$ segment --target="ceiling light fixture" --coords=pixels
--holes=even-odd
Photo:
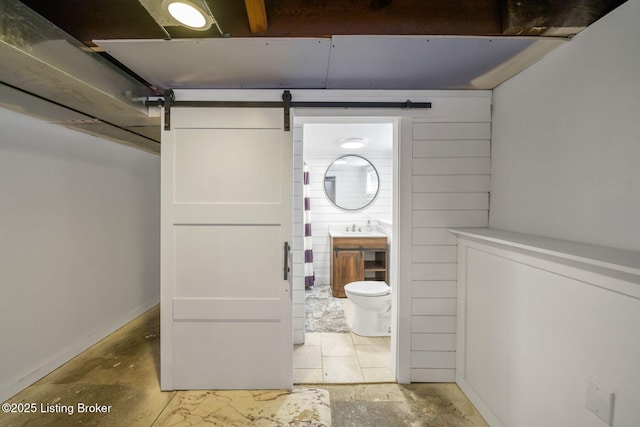
[[[344,138],[339,141],[341,143],[341,147],[344,149],[357,149],[362,148],[365,146],[365,142],[364,138],[354,137],[347,137],[349,138]]]
[[[162,5],[165,11],[180,24],[192,30],[204,31],[209,29],[215,21],[205,0],[163,0]]]

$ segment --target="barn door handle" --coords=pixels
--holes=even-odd
[[[284,242],[284,280],[288,280],[288,274],[290,271],[290,269],[288,265],[288,260],[289,256],[288,256],[290,248],[288,242]]]

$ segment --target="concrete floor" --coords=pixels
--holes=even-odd
[[[37,403],[36,413],[0,413],[0,426],[168,426],[207,425],[226,426],[289,425],[350,427],[381,426],[389,427],[404,426],[480,427],[488,426],[465,396],[455,384],[422,384],[400,385],[393,383],[336,385],[299,386],[289,395],[285,394],[284,399],[306,395],[305,400],[287,404],[298,409],[297,417],[284,421],[258,419],[247,413],[240,413],[240,421],[211,418],[216,411],[221,413],[219,401],[231,399],[218,392],[161,392],[159,388],[159,307],[156,307],[128,324],[39,381],[7,401],[13,403]],[[79,402],[98,406],[94,408],[105,412],[66,413],[64,409]],[[193,407],[193,399],[217,401],[219,405],[209,411],[206,406]],[[253,394],[258,402],[265,392],[237,392],[231,392],[243,398]],[[327,392],[330,399],[331,421],[322,401]],[[250,410],[256,411],[255,402]]]

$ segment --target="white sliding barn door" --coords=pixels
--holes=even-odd
[[[292,138],[290,132],[283,132],[283,109],[264,109],[174,108],[171,112],[171,130],[162,132],[162,242],[161,389],[271,389],[292,387],[292,324],[290,279],[284,278],[285,242],[292,244]]]

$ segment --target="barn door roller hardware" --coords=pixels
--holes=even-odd
[[[431,108],[431,102],[412,102],[409,100],[402,102],[328,102],[292,101],[292,96],[289,90],[284,90],[281,102],[277,101],[176,101],[173,90],[168,89],[164,93],[164,97],[159,99],[146,101],[148,106],[165,106],[164,116],[165,120],[164,130],[170,130],[170,114],[171,108],[182,107],[234,108],[283,108],[284,112],[284,131],[290,131],[290,108],[390,108],[413,109],[424,109]]]

